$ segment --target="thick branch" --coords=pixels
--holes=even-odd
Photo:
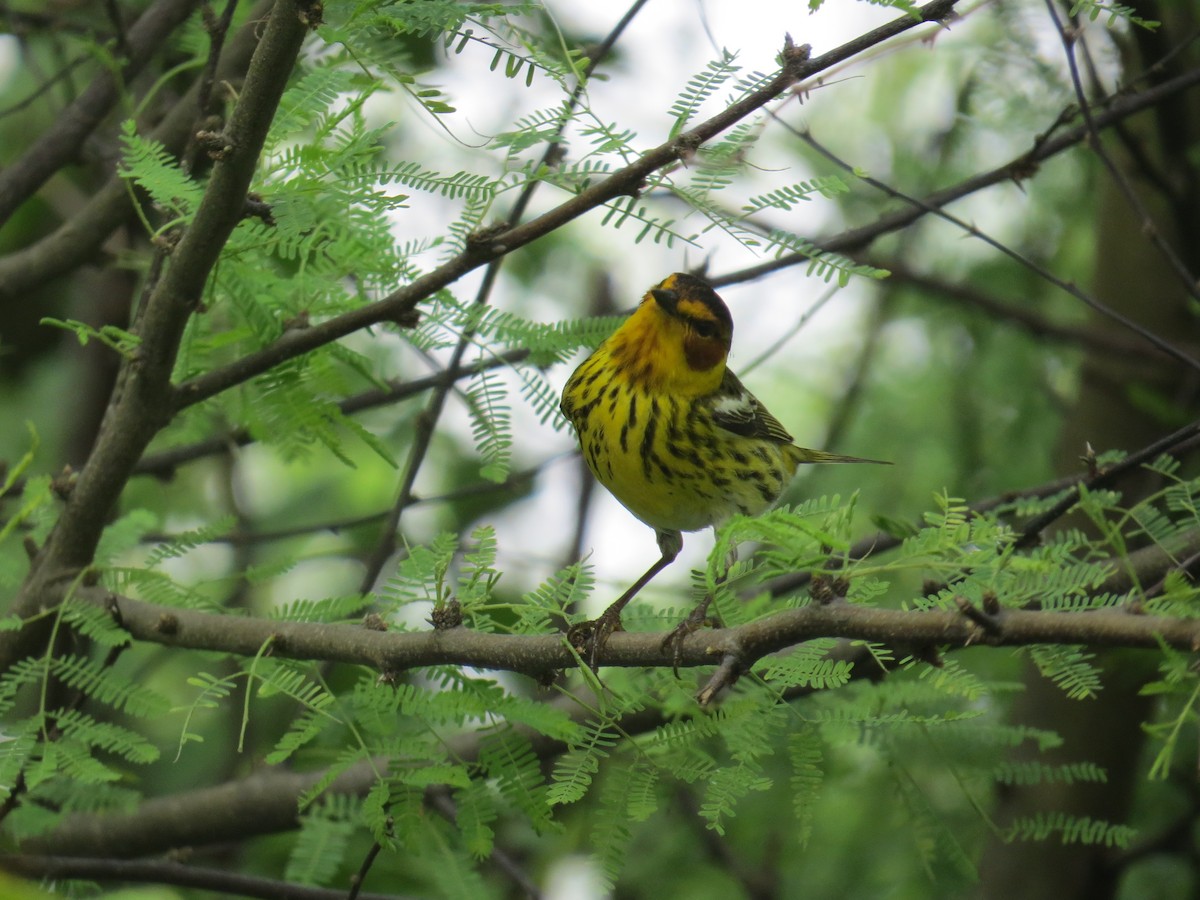
[[[683,665],[710,664],[733,653],[747,666],[755,657],[806,638],[839,633],[862,640],[903,643],[908,646],[957,646],[1057,642],[1148,647],[1159,647],[1159,638],[1191,651],[1200,637],[1200,620],[1169,619],[1112,610],[1076,613],[1012,611],[966,613],[963,609],[927,612],[881,610],[836,603],[786,611],[740,628],[693,634],[682,643]],[[296,828],[298,818],[297,798],[326,777],[325,771],[299,772],[270,768],[233,782],[149,800],[133,811],[72,816],[51,834],[25,842],[24,851],[127,858],[181,847],[231,841]],[[303,658],[340,659],[378,666],[377,659],[414,664],[412,650],[453,662],[513,657],[513,647],[539,665],[573,665],[576,659],[566,651],[562,636],[524,637],[473,634],[463,629],[430,634],[392,635],[355,627],[269,622],[181,611],[120,599],[116,603],[131,634],[166,643],[231,650],[225,641],[203,640],[243,626],[266,629],[239,637],[245,653],[254,653],[274,633],[273,653],[289,656],[297,649],[316,655],[325,641],[328,653]],[[1099,590],[1124,593],[1135,583],[1150,584],[1179,559],[1200,549],[1199,532],[1168,553],[1154,546],[1130,555],[1125,570],[1111,576]],[[669,665],[673,660],[661,653],[659,635],[615,633],[602,653],[603,665]],[[391,762],[382,758],[357,763],[331,783],[328,793],[364,794]],[[662,712],[648,706],[614,724],[621,734],[640,734],[662,723]],[[451,741],[454,758],[469,763],[478,756],[481,734],[468,732]],[[855,676],[873,677],[879,670],[857,665],[865,660],[859,649],[844,642],[831,655],[855,662]],[[538,757],[547,758],[565,749],[562,742],[524,729]],[[450,656],[454,647],[492,652]],[[590,706],[573,707],[573,716],[590,717]],[[405,661],[394,651],[402,649],[410,655]],[[810,692],[799,688],[788,696]]]

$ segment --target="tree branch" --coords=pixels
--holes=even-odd
[[[1085,644],[1096,646],[1154,648],[1164,644],[1190,652],[1200,648],[1200,620],[1147,615],[1111,610],[1075,612],[1004,610],[992,615],[987,629],[963,610],[897,610],[834,602],[784,610],[738,627],[696,631],[680,642],[677,656],[663,647],[659,632],[616,632],[599,652],[598,665],[623,667],[702,666],[715,664],[724,656],[736,657],[742,669],[764,656],[814,638],[835,637],[884,643],[957,647],[974,645]],[[271,655],[285,658],[362,665],[388,674],[438,664],[520,672],[537,680],[580,663],[563,634],[501,635],[461,628],[415,632],[384,632],[357,625],[292,622],[178,609],[114,595],[100,589],[86,589],[78,595],[111,611],[133,639],[173,647],[254,656],[268,648]],[[1153,546],[1129,555],[1129,571],[1138,572],[1137,584],[1153,584],[1181,559],[1200,551],[1200,529],[1170,551]],[[1113,562],[1114,573],[1100,589],[1102,593],[1126,593],[1135,582]]]
[[[1192,423],[1133,453],[1074,486],[1065,497],[1053,507],[1024,525],[1016,545],[1019,548],[1031,546],[1038,540],[1042,531],[1069,511],[1079,500],[1081,488],[1092,489],[1109,485],[1123,474],[1176,448],[1184,442],[1200,436],[1200,421]]]
[[[1118,310],[1102,302],[1073,283],[1060,278],[1044,266],[1009,246],[993,238],[973,225],[949,213],[942,208],[906,194],[877,179],[859,175],[861,180],[892,197],[897,198],[949,222],[1033,272],[1040,278],[1079,300],[1093,310],[1116,322],[1137,335],[1150,345],[1188,367],[1200,372],[1200,361],[1136,322]],[[819,142],[808,131],[799,131],[784,124],[786,128],[823,156],[848,172],[855,173],[855,167],[843,160]]]
[[[940,296],[968,308],[976,309],[997,320],[1011,324],[1034,336],[1073,344],[1095,351],[1128,355],[1144,355],[1149,348],[1143,342],[1131,340],[1111,331],[1053,321],[1031,310],[1003,300],[996,296],[969,284],[951,281],[916,271],[898,257],[885,260],[864,257],[860,259],[851,254],[859,261],[887,269],[890,274],[887,282],[912,286],[932,298]],[[1154,359],[1161,360],[1166,357],[1159,352],[1152,354]]]
[[[1086,144],[1096,155],[1141,223],[1141,232],[1160,253],[1176,275],[1180,284],[1193,300],[1200,300],[1200,289],[1197,285],[1196,278],[1163,235],[1129,180],[1104,149],[1084,86],[1081,79],[1075,52],[1075,43],[1080,37],[1079,31],[1065,27],[1052,0],[1045,0],[1045,5],[1063,46],[1073,87],[1089,137]]]
[[[29,878],[80,879],[89,881],[147,883],[194,888],[242,897],[261,898],[265,900],[346,900],[346,889],[321,888],[231,872],[223,869],[188,865],[171,861],[138,861],[122,859],[25,854],[0,855],[0,869]],[[357,893],[358,900],[399,900],[399,894]]]
[[[1009,162],[926,196],[916,205],[882,217],[874,222],[813,243],[817,250],[844,253],[864,249],[880,236],[901,230],[934,210],[999,183],[1012,181],[1018,183],[1030,178],[1042,162],[1086,140],[1092,132],[1087,126],[1079,126],[1052,137],[1043,134],[1036,137],[1030,150]],[[1096,129],[1105,128],[1200,84],[1200,67],[1140,93],[1114,98],[1102,112],[1093,112],[1093,123]],[[751,281],[777,271],[809,262],[809,255],[792,252],[776,259],[707,279],[716,287]]]
[[[159,0],[138,19],[125,36],[126,62],[119,74],[106,71],[99,72],[90,85],[65,109],[55,115],[54,122],[33,142],[22,157],[0,171],[0,229],[20,205],[31,196],[56,172],[76,158],[84,141],[107,115],[119,97],[122,86],[135,76],[161,48],[167,37],[188,18],[198,4],[198,0]]]

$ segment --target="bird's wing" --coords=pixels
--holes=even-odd
[[[709,398],[714,423],[725,430],[741,436],[770,440],[782,443],[791,443],[793,439],[776,418],[746,389],[735,375],[727,369],[718,390]]]

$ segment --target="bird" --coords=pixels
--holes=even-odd
[[[613,631],[621,629],[621,610],[660,572],[673,562],[683,547],[683,533],[718,527],[734,515],[758,516],[772,506],[802,463],[889,463],[799,447],[780,423],[727,367],[734,325],[727,304],[703,278],[687,273],[673,273],[648,290],[634,312],[578,366],[564,387],[559,408],[576,431],[583,457],[594,476],[631,514],[654,530],[661,557],[594,621],[578,623],[568,631],[568,640],[587,655],[594,671],[599,653]],[[704,621],[710,596],[664,641],[677,640]]]

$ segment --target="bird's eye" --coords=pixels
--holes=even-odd
[[[716,323],[710,321],[702,320],[692,322],[695,332],[700,336],[706,338],[712,338],[717,336],[717,327]]]

